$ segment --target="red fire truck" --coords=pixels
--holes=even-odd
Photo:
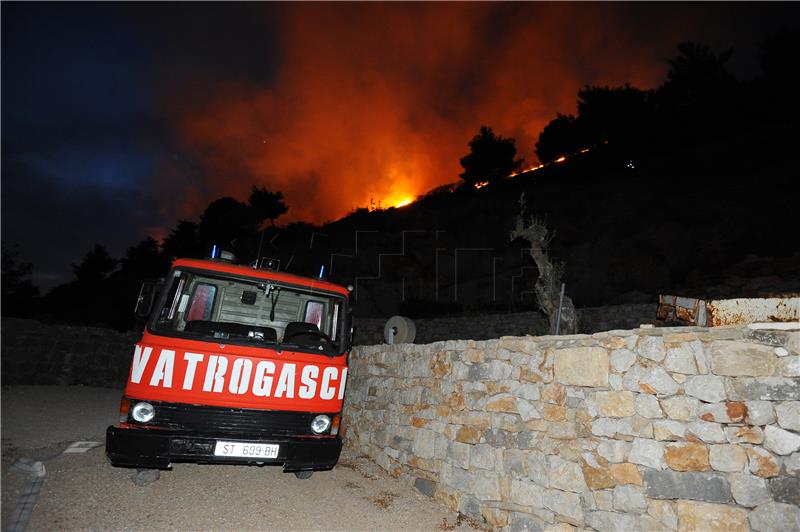
[[[236,265],[229,260],[214,258],[208,260],[178,259],[160,286],[150,282],[143,285],[135,312],[148,320],[140,342],[135,345],[128,381],[121,401],[119,425],[107,427],[106,452],[112,465],[148,469],[170,469],[173,462],[276,464],[300,478],[309,478],[315,470],[329,470],[337,463],[343,443],[339,434],[352,330],[348,303],[349,289],[318,278],[308,278],[268,269]]]

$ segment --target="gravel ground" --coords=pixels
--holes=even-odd
[[[104,441],[105,427],[115,422],[121,391],[97,388],[96,387],[12,387],[2,389],[2,526],[6,529],[21,492],[29,483],[29,475],[8,467],[20,457],[44,460],[47,476],[30,520],[27,530],[63,530],[86,529],[119,530],[473,530],[474,526],[402,482],[392,478],[371,461],[345,452],[336,467],[331,472],[316,472],[310,480],[300,480],[276,467],[176,464],[172,471],[162,471],[160,480],[146,486],[135,486],[131,480],[132,470],[111,467],[106,460],[102,446],[81,454],[59,454],[71,441],[82,440]]]

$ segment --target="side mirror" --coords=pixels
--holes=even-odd
[[[136,303],[134,311],[135,316],[144,319],[148,318],[152,310],[153,305],[160,286],[160,283],[156,281],[146,281],[142,283]]]

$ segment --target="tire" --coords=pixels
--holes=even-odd
[[[312,471],[298,471],[294,473],[297,479],[307,479],[311,478],[314,472]]]

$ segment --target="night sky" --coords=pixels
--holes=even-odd
[[[388,205],[458,179],[458,161],[482,123],[514,139],[527,164],[536,163],[533,146],[542,128],[559,113],[575,113],[576,91],[586,84],[653,88],[663,81],[679,41],[697,40],[718,51],[733,47],[730,69],[740,80],[759,76],[758,48],[764,36],[798,20],[798,4],[564,4],[397,4],[318,4],[8,3],[2,3],[2,240],[20,245],[21,258],[34,264],[34,282],[46,289],[70,279],[70,268],[96,243],[104,244],[115,257],[147,235],[162,239],[180,218],[196,219],[210,201],[227,194],[244,200],[253,183],[284,192],[290,210],[279,222],[333,220],[374,200]]]

